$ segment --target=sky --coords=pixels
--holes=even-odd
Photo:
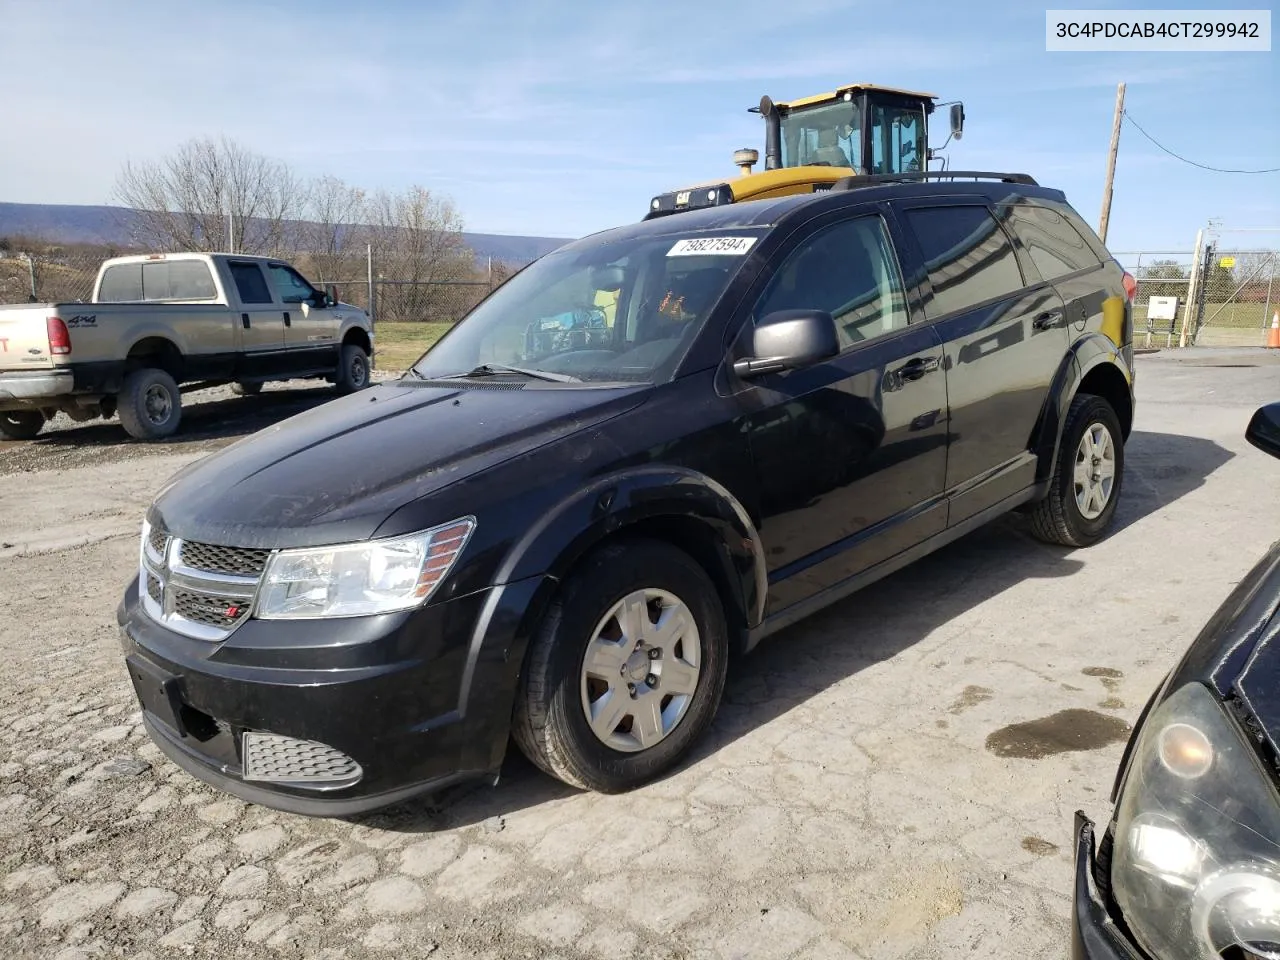
[[[763,146],[764,123],[748,109],[765,94],[784,101],[859,80],[926,91],[966,104],[965,134],[946,148],[953,169],[1019,170],[1062,190],[1090,224],[1098,224],[1117,83],[1127,82],[1126,108],[1134,120],[1171,150],[1209,166],[1250,169],[1280,167],[1280,47],[1264,53],[1052,53],[1045,50],[1045,7],[1016,0],[892,3],[827,0],[647,0],[630,3],[367,0],[365,7],[326,0],[221,0],[217,4],[118,0],[0,0],[0,201],[108,204],[122,163],[161,158],[189,138],[224,135],[310,175],[332,175],[369,189],[421,186],[452,199],[469,231],[572,238],[642,217],[653,194],[719,176],[734,176],[733,149]],[[1174,160],[1125,123],[1120,143],[1108,244],[1113,251],[1190,251],[1197,229],[1216,217],[1224,230],[1280,226],[1280,176],[1214,173]],[[1245,245],[1280,244],[1279,233],[1238,235]],[[934,145],[947,138],[946,107],[935,114]],[[1161,0],[1160,8],[1197,7]],[[1129,9],[1095,1],[1089,8]]]

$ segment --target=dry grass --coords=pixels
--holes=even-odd
[[[375,365],[378,370],[389,372],[402,372],[419,359],[453,324],[447,323],[379,322],[375,323]]]

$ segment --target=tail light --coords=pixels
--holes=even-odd
[[[47,336],[51,355],[67,355],[71,353],[71,341],[68,329],[65,323],[60,317],[52,316],[47,318]]]
[[[1135,301],[1137,290],[1137,280],[1126,270],[1123,274],[1123,283],[1128,301],[1132,305]]]

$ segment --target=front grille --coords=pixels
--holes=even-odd
[[[188,541],[183,541],[180,548],[180,561],[183,565],[194,569],[234,576],[257,577],[261,575],[270,554],[270,550],[218,546]]]
[[[247,615],[250,605],[248,600],[238,597],[223,597],[190,591],[175,590],[173,594],[174,611],[186,620],[229,630]]]
[[[357,782],[362,775],[362,769],[355,760],[338,750],[325,744],[268,733],[246,732],[243,736],[243,780],[290,782],[303,786],[332,787]]]
[[[146,535],[146,549],[142,550],[143,607],[151,618],[186,636],[214,642],[220,641],[249,617],[260,580],[272,552],[266,549],[232,547],[187,541],[152,528]]]

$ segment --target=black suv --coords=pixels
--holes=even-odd
[[[1132,281],[1060,193],[1021,175],[937,174],[841,180],[831,191],[699,210],[621,227],[571,243],[519,272],[444,336],[405,376],[269,427],[185,469],[162,489],[144,520],[139,572],[118,609],[123,646],[150,736],[188,772],[253,802],[306,814],[351,815],[468,777],[497,777],[511,736],[541,769],[582,789],[624,791],[671,769],[709,725],[720,701],[729,657],[1008,510],[1023,508],[1045,541],[1083,547],[1104,536],[1116,509],[1133,409]]]

